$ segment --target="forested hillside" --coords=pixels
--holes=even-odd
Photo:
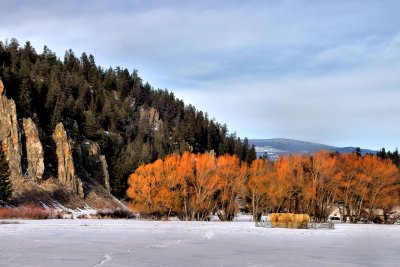
[[[62,59],[46,47],[38,54],[28,41],[21,47],[16,39],[0,42],[0,76],[6,89],[6,97],[16,100],[18,119],[22,124],[22,118],[30,117],[41,129],[45,155],[45,178],[54,175],[54,153],[47,148],[52,146],[47,143],[57,124],[62,121],[69,136],[73,141],[73,146],[90,140],[98,143],[109,165],[111,189],[113,194],[121,198],[125,196],[128,175],[143,163],[149,163],[162,158],[171,153],[188,151],[197,152],[214,151],[216,155],[235,154],[240,160],[250,162],[256,157],[254,148],[250,148],[247,138],[242,140],[233,133],[229,133],[226,125],[217,122],[204,113],[176,98],[173,93],[166,90],[155,89],[148,83],[144,83],[136,71],[118,67],[105,69],[96,65],[94,56],[84,53],[78,57],[71,49],[67,51]]]

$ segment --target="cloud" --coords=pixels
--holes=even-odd
[[[314,141],[344,146],[355,145],[366,147],[378,148],[386,143],[387,147],[398,138],[399,129],[396,123],[400,108],[397,102],[400,97],[398,70],[385,68],[381,69],[365,69],[357,70],[347,73],[337,73],[329,75],[314,77],[310,76],[294,77],[290,79],[242,84],[231,87],[229,91],[221,91],[216,88],[209,90],[206,94],[200,90],[186,91],[178,91],[177,95],[193,103],[201,109],[206,110],[220,121],[227,122],[231,129],[236,129],[240,135],[255,138],[276,137],[276,136]]]
[[[353,43],[345,43],[326,48],[320,51],[314,58],[311,65],[316,68],[332,67],[341,68],[341,69],[346,68],[357,67],[365,65],[382,65],[395,63],[396,65],[400,60],[400,33],[395,33],[395,34],[381,38],[371,36]]]
[[[130,69],[137,69],[144,80],[157,87],[170,89],[187,102],[194,104],[219,120],[228,123],[229,129],[237,131],[241,136],[256,137],[288,137],[328,143],[369,146],[375,148],[384,145],[393,149],[400,134],[400,126],[395,126],[399,109],[395,100],[399,99],[400,23],[398,19],[399,1],[391,0],[378,1],[366,0],[339,1],[335,0],[317,1],[308,0],[234,1],[92,1],[44,1],[1,1],[0,6],[2,13],[0,39],[16,37],[22,42],[29,39],[39,53],[46,43],[61,59],[67,49],[72,48],[78,56],[84,51],[94,55],[97,63],[103,66],[120,66]]]

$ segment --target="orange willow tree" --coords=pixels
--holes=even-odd
[[[218,194],[218,204],[217,214],[221,221],[231,221],[239,210],[238,208],[239,196],[240,189],[244,182],[247,175],[247,164],[241,164],[239,160],[236,156],[226,155],[218,157],[216,173],[214,178],[220,182],[220,186]]]
[[[367,190],[367,198],[361,208],[366,208],[368,218],[372,219],[374,210],[378,208],[386,209],[392,205],[392,200],[396,200],[399,204],[399,198],[398,190],[399,186],[398,169],[389,159],[381,160],[377,160],[377,157],[369,155],[364,158],[363,165],[365,176],[365,181],[363,185]]]
[[[262,215],[266,210],[269,205],[273,205],[273,198],[274,196],[273,191],[278,190],[277,186],[278,186],[274,169],[272,162],[262,159],[258,159],[253,161],[250,167],[248,172],[249,174],[246,186],[247,190],[247,197],[251,202],[251,209],[253,216],[253,221],[259,221]]]
[[[336,186],[334,178],[337,174],[339,166],[337,164],[337,155],[326,151],[320,151],[307,159],[305,166],[306,177],[309,179],[305,181],[305,208],[311,216],[313,216],[316,221],[326,220],[330,213],[335,201],[334,190]]]
[[[261,213],[268,209],[275,212],[309,213],[317,221],[325,221],[335,205],[339,205],[344,208],[340,210],[344,217],[349,217],[352,222],[362,217],[372,220],[375,216],[374,211],[381,209],[388,211],[396,205],[399,205],[399,189],[400,181],[398,169],[388,160],[382,160],[375,156],[369,155],[362,157],[355,154],[346,154],[342,155],[326,151],[322,151],[311,155],[303,155],[283,156],[273,163],[260,160],[253,161],[249,169],[248,177],[246,181],[247,197],[250,201],[254,220],[259,219]]]
[[[128,197],[132,200],[130,205],[134,210],[159,218],[174,215],[184,220],[206,220],[210,214],[216,213],[221,220],[232,220],[235,214],[241,209],[253,212],[253,220],[259,220],[261,215],[268,210],[276,212],[308,213],[317,221],[325,221],[334,205],[342,207],[340,211],[344,217],[349,217],[351,221],[364,217],[372,220],[377,209],[388,211],[399,203],[399,170],[388,160],[384,160],[372,155],[360,156],[356,154],[346,154],[342,155],[325,151],[321,151],[312,155],[297,155],[280,157],[275,163],[260,159],[254,161],[249,165],[240,162],[236,156],[225,155],[217,158],[213,153],[197,154],[185,153],[181,155],[174,154],[150,164],[139,167],[129,178]]]
[[[206,220],[211,213],[217,209],[216,193],[221,189],[222,185],[221,179],[217,179],[216,175],[217,165],[217,160],[214,153],[207,153],[203,154],[198,154],[195,159],[195,175],[193,175],[193,180],[189,184],[190,189],[189,201],[190,215],[187,219],[194,220]]]
[[[399,189],[400,183],[399,176],[399,172],[396,166],[389,160],[383,160],[373,155],[367,155],[364,157],[360,157],[354,154],[339,156],[340,161],[339,165],[341,168],[338,178],[338,189],[336,193],[339,201],[344,203],[343,215],[353,221],[361,217],[373,219],[375,209],[381,209],[388,211],[394,206],[399,204]]]
[[[195,155],[185,152],[182,156],[175,154],[170,155],[163,160],[158,160],[152,164],[144,165],[138,168],[128,179],[129,187],[127,191],[127,196],[132,200],[130,205],[132,209],[156,218],[166,217],[174,214],[183,220],[206,220],[210,214],[216,212],[221,220],[232,220],[235,214],[238,210],[236,203],[240,185],[244,184],[244,180],[247,173],[245,164],[242,165],[237,157],[227,155],[216,158],[213,153]]]

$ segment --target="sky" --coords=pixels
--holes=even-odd
[[[400,0],[325,0],[207,1],[171,1],[165,0],[121,1],[57,1],[1,0],[0,5],[0,40],[17,38],[22,46],[28,39],[40,54],[45,44],[62,59],[66,50],[72,49],[78,57],[83,52],[94,55],[97,64],[105,68],[118,66],[132,70],[137,69],[141,77],[155,88],[168,89],[187,104],[193,105],[221,123],[226,123],[230,132],[235,132],[242,138],[288,138],[339,146],[359,146],[363,148],[378,149],[383,147],[393,150],[400,145],[400,22],[398,18]]]

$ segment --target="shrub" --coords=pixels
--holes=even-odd
[[[113,210],[98,210],[96,215],[100,218],[106,218],[121,219],[126,218],[126,219],[135,217],[133,213],[128,210],[122,209],[117,209]]]
[[[25,206],[15,207],[6,207],[0,208],[0,219],[31,219],[35,220],[44,219],[49,219],[54,218],[57,216],[57,212],[51,209],[38,206],[34,205],[23,205]]]

